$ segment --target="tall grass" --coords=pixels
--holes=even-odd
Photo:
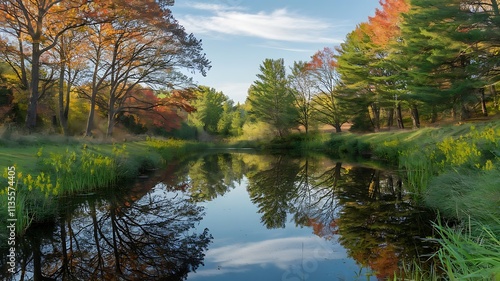
[[[51,191],[47,186],[47,192],[52,191],[53,195],[61,194],[65,195],[90,191],[98,187],[113,185],[117,179],[117,164],[122,157],[126,157],[124,149],[113,147],[113,157],[106,156],[91,151],[86,147],[84,147],[78,152],[66,150],[65,153],[52,153],[47,157],[43,157],[41,152],[37,153],[40,160],[42,169],[55,177],[55,182],[51,187]],[[44,185],[27,180],[24,181],[30,191],[34,183],[39,188],[44,192]],[[45,175],[42,171],[41,176]]]
[[[480,224],[478,228],[474,231],[470,225],[465,224],[465,227],[455,229],[436,223],[435,227],[441,237],[440,242],[442,247],[437,254],[449,280],[488,280],[495,281],[500,280],[500,233],[496,230],[492,229],[489,225]],[[500,225],[500,217],[494,217],[496,225]]]
[[[419,150],[409,150],[401,153],[399,159],[399,168],[404,169],[406,176],[406,186],[408,187],[409,191],[414,193],[417,197],[421,196],[426,189],[432,176],[436,173],[432,158],[431,153],[427,153]]]

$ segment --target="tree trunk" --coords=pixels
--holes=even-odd
[[[411,116],[413,123],[413,128],[420,128],[420,124],[419,115],[418,109],[416,104],[413,104],[411,107]]]
[[[490,85],[490,94],[493,98],[494,108],[497,109],[499,108],[499,104],[497,96],[497,94],[496,90],[495,85]]]
[[[336,133],[340,133],[341,131],[341,126],[343,125],[338,122],[337,121],[334,125],[334,127],[336,131]]]
[[[84,136],[88,137],[91,136],[92,136],[92,132],[94,123],[94,119],[96,103],[96,99],[97,91],[93,89],[91,95],[90,106],[89,115],[88,115],[86,128]]]
[[[25,125],[30,133],[36,127],[37,113],[37,104],[39,95],[39,91],[38,86],[39,86],[40,64],[40,55],[41,57],[40,48],[40,43],[34,39],[34,43],[32,45],[33,49],[32,60],[32,68],[30,88],[30,95],[26,118]]]
[[[380,110],[375,102],[373,104],[372,102],[370,106],[371,108],[373,117],[372,120],[374,126],[376,130],[380,130]]]
[[[108,122],[107,126],[106,137],[111,137],[113,133],[114,126],[115,120],[115,115],[114,108],[111,107],[111,104],[108,113]]]
[[[390,108],[386,111],[388,112],[387,115],[387,125],[389,129],[390,131],[390,129],[393,125],[394,121],[394,108]]]
[[[396,117],[399,129],[404,129],[404,125],[402,115],[401,106],[401,102],[398,102],[396,109]]]
[[[437,111],[436,106],[432,106],[431,111],[431,121],[429,122],[434,123],[437,121],[438,115]]]
[[[59,83],[59,99],[58,97],[59,117],[60,125],[62,129],[64,135],[67,136],[68,134],[67,114],[67,110],[65,106],[64,99],[65,92],[64,89],[64,80],[65,68],[64,63],[62,63],[60,68]]]
[[[481,106],[483,116],[488,116],[486,104],[485,97],[485,88],[481,88],[480,90],[480,94]]]
[[[85,136],[87,136],[87,137],[92,135],[92,131],[94,127],[94,119],[96,103],[96,99],[99,86],[97,72],[98,74],[98,63],[100,60],[99,52],[98,54],[94,68],[92,80],[92,86],[90,104],[90,108],[85,132]]]
[[[467,108],[463,102],[461,106],[461,111],[460,118],[462,121],[466,120],[470,118],[470,113],[468,109]]]

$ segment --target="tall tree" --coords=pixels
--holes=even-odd
[[[338,66],[335,56],[334,50],[330,48],[325,48],[322,50],[317,52],[307,66],[313,79],[313,86],[316,92],[316,96],[313,100],[316,105],[316,109],[318,113],[317,117],[320,122],[333,126],[336,130],[336,132],[341,132],[341,127],[343,123],[347,122],[347,115],[344,107],[342,104],[342,100],[340,88],[340,78],[337,70]]]
[[[473,26],[469,20],[473,11],[466,1],[456,0],[447,1],[413,0],[411,4],[411,10],[405,14],[405,19],[402,28],[402,43],[399,50],[406,56],[398,63],[407,70],[407,86],[411,97],[427,104],[445,105],[445,109],[451,109],[454,115],[459,115],[463,119],[469,118],[470,113],[469,103],[477,101],[478,89],[482,88],[485,84],[480,74],[485,62],[477,52],[475,46],[478,42],[471,43],[468,38],[473,37],[477,31],[470,32],[469,28]],[[481,26],[481,22],[475,22],[475,26]]]
[[[361,23],[355,30],[348,34],[346,40],[337,48],[338,56],[337,54],[338,71],[341,80],[340,89],[348,102],[346,109],[350,112],[353,124],[353,128],[364,129],[380,128],[379,118],[380,114],[377,94],[376,89],[371,80],[371,70],[370,65],[373,61],[373,54],[372,44],[369,37],[365,31],[368,27],[366,23]],[[369,109],[370,116],[367,116],[367,109]],[[364,124],[367,122],[371,124]]]
[[[162,10],[153,6],[148,17],[140,18],[134,11],[119,11],[120,17],[94,31],[95,36],[90,38],[97,40],[93,43],[94,49],[98,51],[93,58],[93,71],[90,90],[85,93],[92,103],[101,103],[100,108],[104,108],[107,113],[107,136],[111,136],[116,122],[116,118],[126,110],[125,101],[135,93],[134,88],[141,84],[146,84],[153,88],[163,87],[170,89],[188,87],[192,85],[190,79],[178,72],[179,67],[193,71],[197,71],[205,75],[210,63],[202,52],[201,41],[197,40],[192,34],[187,34],[172,16],[170,10]],[[90,133],[93,122],[93,105],[90,112],[86,135]],[[105,99],[106,105],[102,105]]]
[[[265,59],[260,68],[261,73],[257,74],[257,79],[250,88],[249,93],[248,100],[251,106],[250,114],[257,120],[267,123],[275,129],[279,137],[284,137],[289,130],[297,124],[297,112],[294,103],[294,96],[290,88],[286,75],[286,71],[283,59]]]

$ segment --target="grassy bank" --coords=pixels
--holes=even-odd
[[[58,211],[58,201],[65,197],[94,192],[100,188],[112,186],[120,188],[118,183],[135,178],[140,174],[161,166],[166,162],[175,157],[180,157],[207,148],[207,144],[192,142],[154,139],[116,144],[112,143],[96,143],[85,140],[61,138],[54,139],[33,136],[14,142],[0,139],[0,164],[5,182],[10,180],[15,190],[15,212],[7,213],[9,203],[13,195],[6,185],[0,192],[0,204],[3,211],[0,216],[1,223],[5,224],[8,218],[16,219],[16,233],[21,236],[31,223],[54,219]],[[15,175],[11,172],[14,168]],[[2,236],[7,235],[2,232]]]

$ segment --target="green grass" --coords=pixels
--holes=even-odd
[[[439,234],[442,247],[437,254],[449,280],[488,280],[495,281],[500,280],[500,234],[497,229],[493,229],[488,225],[480,224],[473,229],[470,224],[463,224],[461,228],[451,228],[437,223],[435,226]],[[494,217],[495,225],[500,225],[500,217]]]

